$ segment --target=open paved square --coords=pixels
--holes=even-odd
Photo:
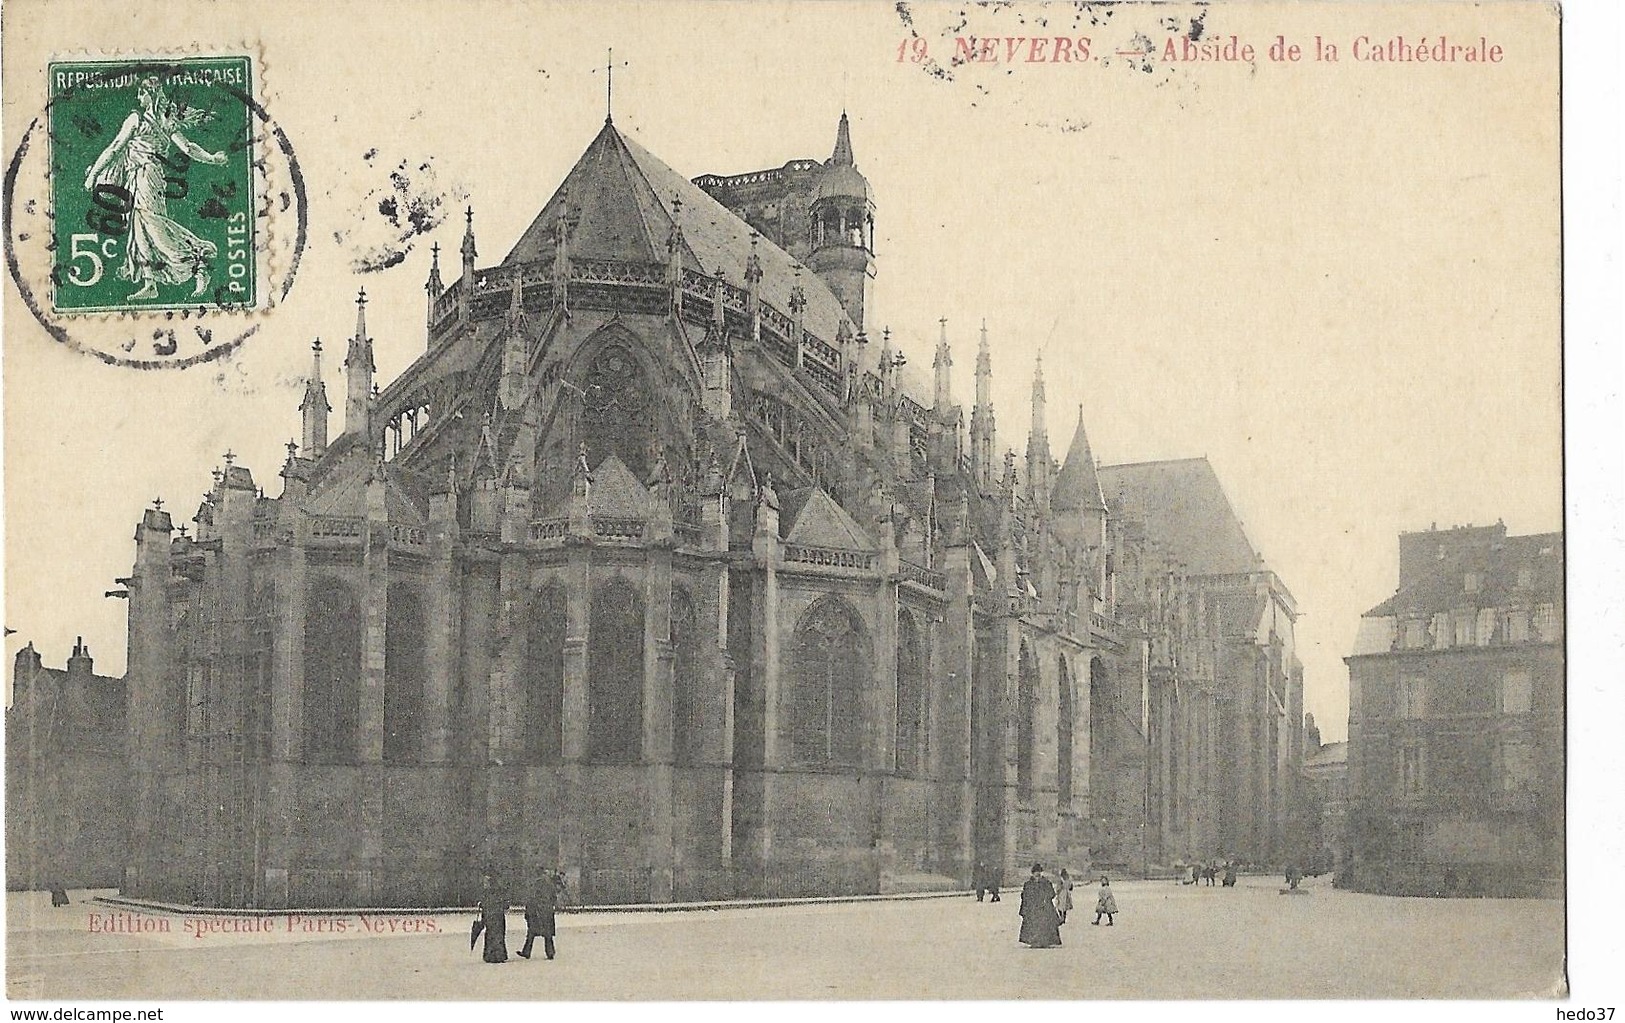
[[[1115,927],[1092,926],[1093,888],[1082,888],[1059,949],[1031,950],[1017,944],[1019,900],[1012,891],[997,905],[964,897],[650,913],[581,912],[559,917],[559,959],[486,964],[467,947],[471,915],[331,917],[322,933],[314,919],[269,918],[269,933],[195,934],[195,918],[115,915],[76,892],[73,906],[52,910],[44,893],[11,893],[8,900],[7,985],[12,999],[214,998],[345,999],[1006,999],[1041,995],[1050,999],[1455,998],[1553,997],[1561,993],[1564,942],[1563,905],[1558,901],[1405,899],[1335,891],[1322,879],[1309,882],[1310,895],[1282,897],[1278,878],[1244,878],[1236,889],[1144,881],[1114,883],[1120,910]],[[518,912],[509,917],[510,951],[525,931]],[[153,926],[167,919],[168,932],[130,933],[131,924]],[[403,927],[433,926],[432,933],[401,933]]]

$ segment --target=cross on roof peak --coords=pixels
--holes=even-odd
[[[613,48],[607,48],[604,69],[606,73],[606,112],[605,125],[613,125],[613,70],[616,65],[613,59]],[[628,62],[623,60],[619,65],[625,67],[630,66]]]
[[[161,511],[164,503],[162,497],[155,497],[152,502],[154,510]]]

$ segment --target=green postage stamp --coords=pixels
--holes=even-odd
[[[50,190],[54,221],[54,259],[50,275],[53,310],[63,314],[147,310],[255,308],[257,287],[251,62],[247,56],[213,56],[154,61],[89,61],[49,63]]]

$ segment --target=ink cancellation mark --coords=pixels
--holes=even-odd
[[[254,98],[256,64],[248,55],[71,61],[48,64],[48,109],[30,124],[5,173],[6,263],[25,303],[53,338],[111,364],[142,368],[181,367],[225,356],[259,329],[257,318],[286,295],[298,268],[307,230],[304,183],[287,137]],[[293,232],[273,230],[279,221],[293,221]]]

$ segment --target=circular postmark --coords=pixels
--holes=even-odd
[[[254,96],[257,71],[250,56],[223,55],[172,59],[63,61],[49,64],[48,106],[28,126],[6,168],[0,207],[3,212],[6,264],[22,300],[52,338],[110,364],[144,369],[188,366],[226,356],[257,332],[267,313],[286,298],[296,276],[307,235],[306,189],[290,140]]]

